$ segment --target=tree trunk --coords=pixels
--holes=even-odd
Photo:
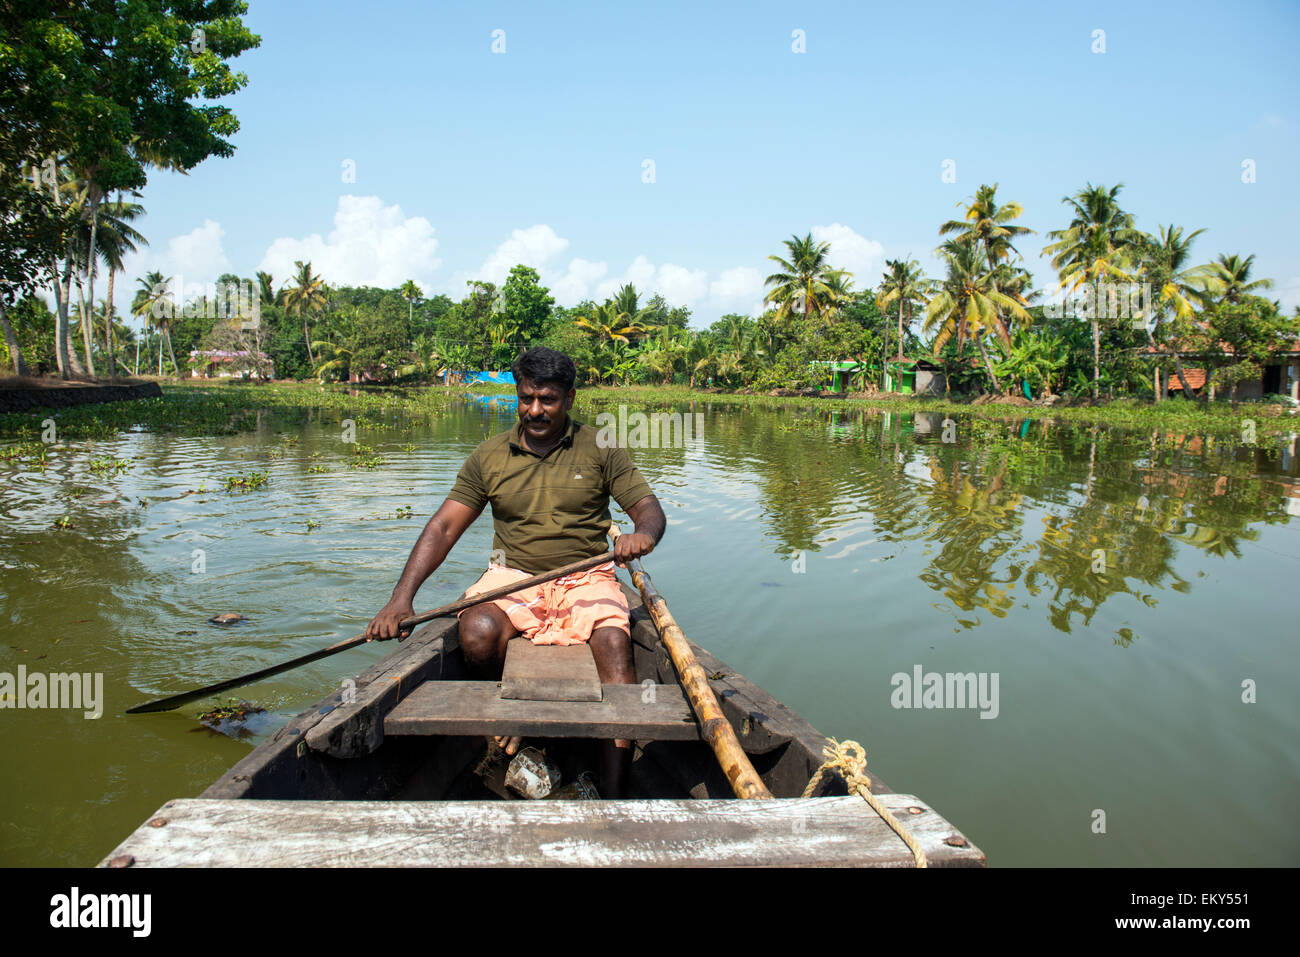
[[[30,371],[24,358],[15,334],[6,314],[6,308],[4,302],[0,299],[0,328],[2,328],[5,340],[16,375],[21,376],[30,376]]]
[[[94,266],[96,255],[95,243],[97,236],[97,215],[100,196],[93,183],[90,188],[91,214],[91,229],[86,257],[85,279],[88,290],[88,305],[83,304],[84,317],[83,334],[88,370],[93,377],[96,373],[93,357],[93,300]],[[111,360],[108,373],[112,373]],[[79,282],[79,291],[83,285]]]
[[[92,377],[96,375],[96,371],[93,359],[93,309],[88,306],[86,299],[86,290],[81,281],[82,277],[78,274],[77,279],[78,300],[82,342],[85,353],[87,371]]]
[[[1094,401],[1099,399],[1099,323],[1095,315],[1090,319],[1091,323],[1094,352],[1094,370],[1092,396]],[[1095,313],[1095,307],[1092,311]]]
[[[63,278],[63,306],[65,314],[64,333],[64,343],[71,372],[83,376],[85,371],[81,363],[71,338],[70,325],[70,311],[72,291],[73,271],[75,256],[73,245],[69,243]]]
[[[114,311],[113,297],[116,271],[110,262],[107,285],[106,312],[106,322],[105,339],[109,365],[109,372],[110,376],[115,374],[114,365],[113,319]]]
[[[997,377],[993,369],[990,358],[984,343],[984,331],[983,330],[975,336],[976,343],[982,357],[987,371],[996,392],[1001,392],[1000,382]]]
[[[304,321],[304,336],[310,364],[313,369],[317,366],[311,350],[310,339],[308,328],[308,321],[304,313],[303,323]]]
[[[176,374],[178,378],[182,378],[174,353],[170,336],[170,331],[169,327],[164,327],[163,334],[166,340],[169,357],[170,357]]]
[[[902,349],[903,335],[903,300],[900,295],[899,312],[898,343],[898,357],[900,360],[904,358]]]
[[[54,262],[52,272],[54,279],[53,287],[56,303],[55,352],[57,369],[62,379],[68,379],[70,367],[66,346],[67,311],[62,288],[62,283],[59,277],[57,262]]]
[[[1185,396],[1195,399],[1201,398],[1190,386],[1187,379],[1182,365],[1180,356],[1176,349],[1173,354],[1176,373],[1184,391]]]

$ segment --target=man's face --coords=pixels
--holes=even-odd
[[[571,407],[575,397],[575,390],[570,389],[566,394],[558,384],[551,382],[541,384],[522,378],[517,383],[517,390],[521,428],[530,441],[542,444],[548,443],[557,436],[565,418],[565,414]]]

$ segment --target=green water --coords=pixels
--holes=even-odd
[[[633,450],[670,519],[666,539],[646,563],[688,634],[831,735],[862,741],[872,766],[895,790],[917,794],[956,824],[998,865],[1297,865],[1300,840],[1291,824],[1300,785],[1300,670],[1294,666],[1300,560],[1300,477],[1295,436],[1244,448],[1221,439],[969,420],[928,414],[769,412],[703,405],[704,435],[689,447]],[[93,865],[168,798],[195,795],[287,719],[392,649],[370,645],[240,691],[270,713],[239,741],[199,726],[200,705],[167,714],[124,717],[132,704],[266,666],[358,632],[386,599],[414,540],[476,442],[510,425],[512,410],[468,402],[434,418],[359,429],[356,439],[383,461],[376,470],[356,469],[336,416],[288,429],[265,415],[257,431],[227,439],[139,434],[52,449],[44,472],[0,461],[0,671],[103,673],[104,716],[86,720],[80,710],[0,709],[0,865]],[[997,675],[997,708],[897,708],[894,675],[921,672]],[[420,592],[419,610],[454,599],[488,562],[492,524],[484,515]],[[265,489],[225,493],[226,476],[265,471]],[[130,460],[129,472],[91,472],[93,459]],[[205,622],[216,613],[239,612],[249,620],[225,629]]]

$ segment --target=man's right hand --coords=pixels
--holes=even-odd
[[[407,638],[413,629],[400,629],[400,623],[415,616],[411,602],[395,598],[390,600],[370,622],[365,633],[368,641],[392,639],[396,637]]]

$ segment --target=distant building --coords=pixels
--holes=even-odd
[[[190,350],[190,363],[193,377],[206,378],[251,378],[256,375],[268,379],[274,378],[274,368],[270,357],[263,352],[244,350],[235,351],[219,350]]]
[[[1237,386],[1236,398],[1240,400],[1260,399],[1268,395],[1287,396],[1294,402],[1300,402],[1300,341],[1290,349],[1274,353],[1262,366],[1260,376],[1240,381]],[[1221,352],[1212,356],[1202,352],[1178,350],[1188,385],[1191,389],[1199,391],[1205,386],[1208,376],[1207,369],[1196,364],[1211,360],[1220,365],[1232,361],[1233,353],[1224,343]],[[1161,346],[1149,346],[1143,351],[1152,358],[1172,358],[1174,353]],[[1168,392],[1182,391],[1183,385],[1173,368],[1168,370]],[[1160,391],[1160,370],[1156,369],[1154,385],[1157,396]]]

